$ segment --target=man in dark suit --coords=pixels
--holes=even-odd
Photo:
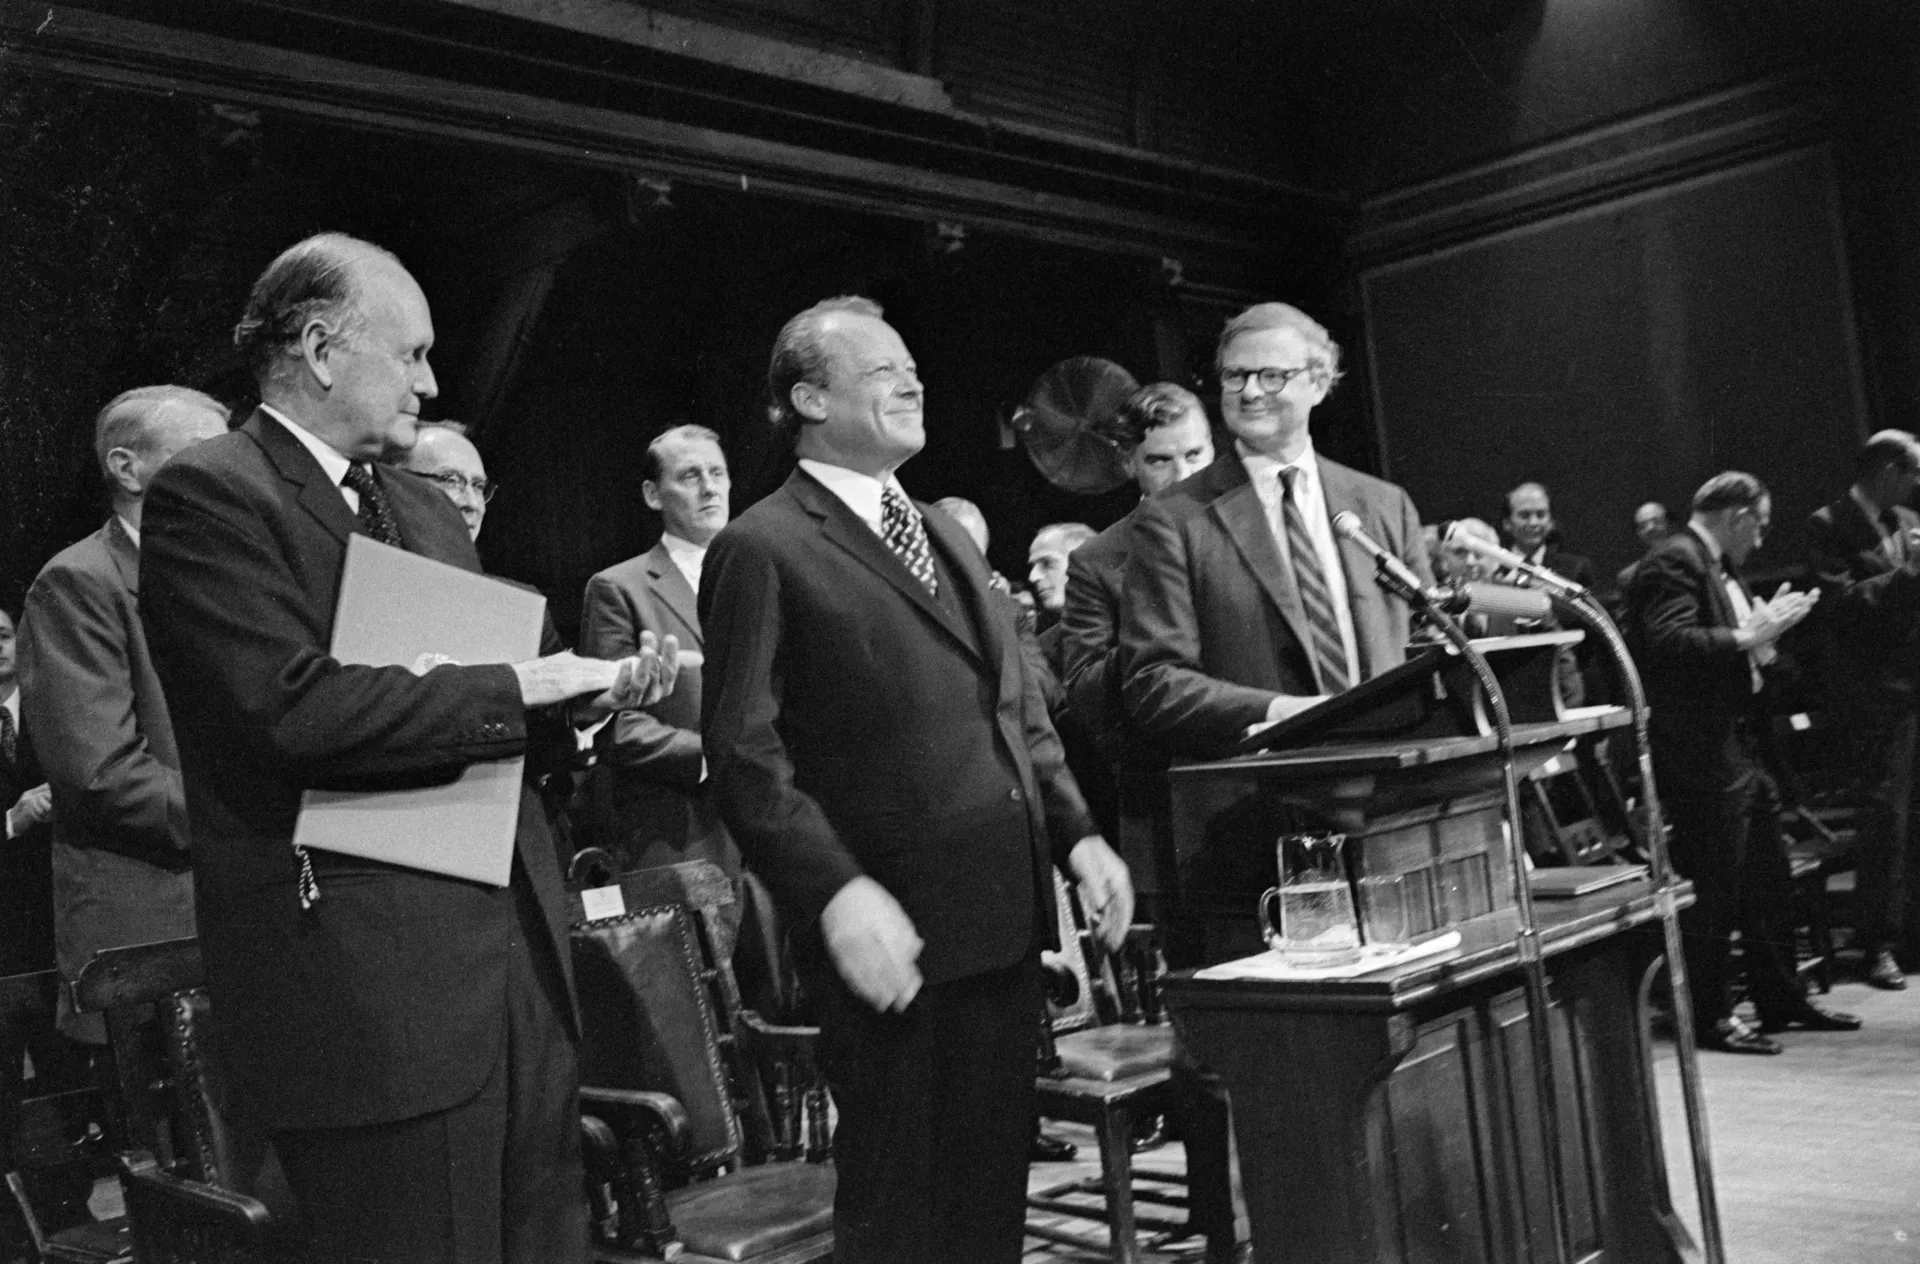
[[[681,425],[654,438],[643,454],[641,492],[647,504],[662,515],[663,534],[653,549],[594,575],[587,584],[582,615],[581,652],[601,658],[618,658],[634,652],[645,632],[679,637],[682,667],[674,693],[650,710],[625,712],[599,731],[597,765],[587,783],[595,844],[610,850],[626,870],[705,858],[737,878],[741,860],[710,796],[700,734],[702,635],[696,600],[708,546],[730,518],[730,471],[717,434],[701,426]]]
[[[228,409],[199,391],[161,385],[127,391],[109,403],[96,420],[95,452],[108,486],[112,514],[99,530],[56,555],[42,570],[27,595],[20,649],[23,700],[56,806],[52,851],[56,953],[62,977],[71,982],[98,950],[196,935],[185,801],[167,706],[148,651],[138,606],[139,537],[145,487],[175,453],[227,431]],[[70,1037],[92,1044],[106,1043],[101,1016],[73,1012],[63,1003],[60,1026]]]
[[[1217,355],[1224,418],[1237,452],[1140,506],[1135,516],[1120,635],[1123,700],[1136,727],[1177,754],[1216,757],[1256,725],[1284,718],[1404,661],[1411,612],[1374,582],[1372,559],[1355,544],[1335,537],[1330,520],[1343,510],[1357,513],[1365,530],[1427,583],[1432,577],[1414,506],[1401,488],[1316,456],[1308,432],[1309,415],[1338,379],[1339,347],[1313,318],[1283,303],[1253,306],[1226,324]]]
[[[1814,512],[1807,526],[1810,564],[1820,583],[1831,695],[1843,717],[1861,779],[1856,927],[1866,982],[1891,991],[1905,987],[1903,965],[1914,966],[1920,953],[1920,903],[1916,902],[1913,819],[1920,720],[1920,516],[1906,505],[1920,479],[1920,444],[1906,431],[1891,430],[1872,435],[1857,457],[1855,481],[1846,495]]]
[[[1674,867],[1694,883],[1696,903],[1682,914],[1697,1036],[1700,1047],[1736,1053],[1773,1054],[1781,1047],[1766,1034],[1796,1026],[1816,1030],[1855,1030],[1858,1019],[1819,1008],[1806,997],[1793,963],[1789,875],[1779,823],[1777,782],[1767,768],[1769,733],[1763,700],[1764,668],[1775,658],[1778,638],[1807,616],[1819,594],[1790,592],[1785,584],[1767,601],[1752,596],[1738,570],[1761,543],[1770,523],[1771,501],[1765,487],[1751,475],[1728,471],[1707,481],[1694,496],[1690,521],[1643,558],[1629,591],[1627,632],[1651,705],[1650,735],[1655,774],[1672,835]],[[1758,1013],[1758,1031],[1733,1013],[1731,933],[1739,929],[1748,991]]]
[[[1117,665],[1125,567],[1131,534],[1140,506],[1069,554],[1060,629],[1063,676],[1069,707],[1115,784],[1115,838],[1144,837],[1145,829],[1120,830],[1119,814],[1150,815],[1165,792],[1164,780],[1150,760],[1139,767],[1130,762],[1115,776],[1127,752],[1124,740],[1125,720]],[[1141,502],[1211,465],[1215,455],[1211,426],[1201,401],[1178,383],[1160,382],[1141,387],[1117,411],[1103,435],[1125,454],[1127,468],[1141,496]],[[1122,853],[1136,875],[1152,865],[1152,856]]]
[[[798,940],[796,951],[821,1018],[823,1064],[838,1108],[836,1258],[843,1262],[1011,1263],[1021,1256],[1026,1159],[1035,1119],[1033,1091],[1040,1005],[1038,951],[1056,943],[1049,869],[1056,862],[1075,875],[1101,938],[1117,945],[1132,914],[1131,886],[1120,860],[1094,832],[981,557],[953,521],[906,498],[893,472],[924,445],[922,389],[909,351],[870,301],[831,299],[792,318],[777,337],[768,375],[775,420],[794,435],[800,469],[717,537],[706,560],[699,602],[710,667],[701,732],[721,811],[750,866],[768,882]]]
[[[427,355],[434,336],[426,297],[396,258],[366,242],[328,233],[290,247],[257,280],[234,338],[254,368],[263,404],[238,431],[195,446],[165,465],[146,493],[140,580],[146,631],[176,729],[191,827],[199,923],[218,1046],[243,1110],[274,1138],[316,1260],[584,1261],[586,1252],[576,1098],[577,1017],[571,1000],[560,876],[543,815],[531,792],[521,796],[511,881],[505,889],[290,844],[304,789],[372,789],[446,781],[474,762],[523,753],[557,705],[585,696],[601,708],[637,705],[671,676],[671,661],[652,654],[618,665],[561,654],[510,665],[370,667],[341,664],[327,653],[347,542],[356,531],[470,572],[480,569],[466,525],[440,490],[417,476],[369,462],[413,442],[418,407],[437,392]]]

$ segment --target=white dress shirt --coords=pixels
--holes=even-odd
[[[349,508],[357,515],[359,510],[359,495],[355,490],[344,485],[343,481],[352,463],[350,459],[288,417],[268,405],[261,404],[261,410],[288,430],[314,457],[330,480],[341,492]]]
[[[137,549],[140,547],[140,530],[124,516],[116,514],[115,516]]]
[[[798,466],[817,480],[852,510],[878,536],[884,540],[882,525],[882,496],[886,488],[891,487],[903,497],[907,495],[891,473],[884,481],[848,468],[832,465],[812,459],[800,459]]]
[[[1287,463],[1250,451],[1236,442],[1237,451],[1263,507],[1281,555],[1291,569],[1292,562],[1284,516],[1281,471],[1286,467],[1300,470],[1294,481],[1294,495],[1326,581],[1338,628],[1350,682],[1358,684],[1362,677],[1343,561],[1334,537],[1314,450],[1310,441],[1297,460]]]
[[[699,590],[704,560],[708,546],[699,545],[668,532],[662,532],[661,541],[669,556],[696,594]]]
[[[6,710],[13,723],[13,730],[18,741],[23,738],[20,707],[20,691],[16,686],[4,699],[0,699],[0,707]],[[14,804],[0,802],[0,833],[7,839],[13,838],[14,834],[10,812]]]
[[[1743,625],[1752,614],[1753,606],[1739,582],[1729,572],[1724,579],[1724,587],[1735,616],[1737,626]],[[1777,650],[1771,645],[1755,647],[1747,651],[1750,665],[1752,691],[1758,694],[1765,685],[1760,668],[1777,657]],[[1690,522],[1689,527],[1705,544],[1716,564],[1720,564],[1724,552],[1718,540],[1696,523]]]

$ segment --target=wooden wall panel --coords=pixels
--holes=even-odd
[[[1866,429],[1833,168],[1825,146],[1813,145],[1608,200],[1362,273],[1377,416],[1392,476],[1410,490],[1426,519],[1497,514],[1502,490],[1527,478],[1548,483],[1569,547],[1594,554],[1604,576],[1631,559],[1630,514],[1640,501],[1659,498],[1679,511],[1703,479],[1725,468],[1748,468],[1775,489],[1775,541],[1757,560],[1761,566],[1797,561],[1799,525],[1811,510],[1845,486],[1852,449]]]

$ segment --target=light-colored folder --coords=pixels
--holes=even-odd
[[[521,662],[537,656],[546,601],[538,594],[355,534],[348,544],[329,652],[343,664],[413,667],[425,654],[443,655],[463,665]],[[293,843],[505,887],[510,879],[524,757],[474,763],[453,783],[422,788],[368,791],[306,790]]]

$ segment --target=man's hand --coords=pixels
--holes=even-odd
[[[1248,736],[1261,728],[1277,723],[1328,700],[1329,695],[1281,695],[1274,697],[1269,703],[1264,723],[1249,726]]]
[[[1128,867],[1100,835],[1089,835],[1078,842],[1069,854],[1068,867],[1078,880],[1082,906],[1091,921],[1094,935],[1111,953],[1123,946],[1132,921],[1135,899]]]
[[[1748,650],[1769,646],[1806,617],[1819,599],[1819,591],[1797,592],[1791,590],[1790,585],[1783,583],[1770,599],[1755,602],[1749,615],[1736,630],[1736,643]]]
[[[581,696],[593,696],[588,709],[606,712],[650,705],[671,693],[678,672],[678,641],[668,635],[664,652],[653,632],[642,632],[640,654],[616,661],[582,658],[569,651],[514,665],[525,706],[530,709],[549,706]]]
[[[891,894],[875,880],[864,875],[851,880],[831,898],[820,917],[824,943],[838,972],[855,995],[879,1011],[904,1011],[920,990],[922,979],[915,963],[924,945],[907,914]]]
[[[43,783],[24,792],[6,814],[6,834],[8,838],[19,837],[34,827],[52,820],[53,816],[52,798],[49,784]]]

